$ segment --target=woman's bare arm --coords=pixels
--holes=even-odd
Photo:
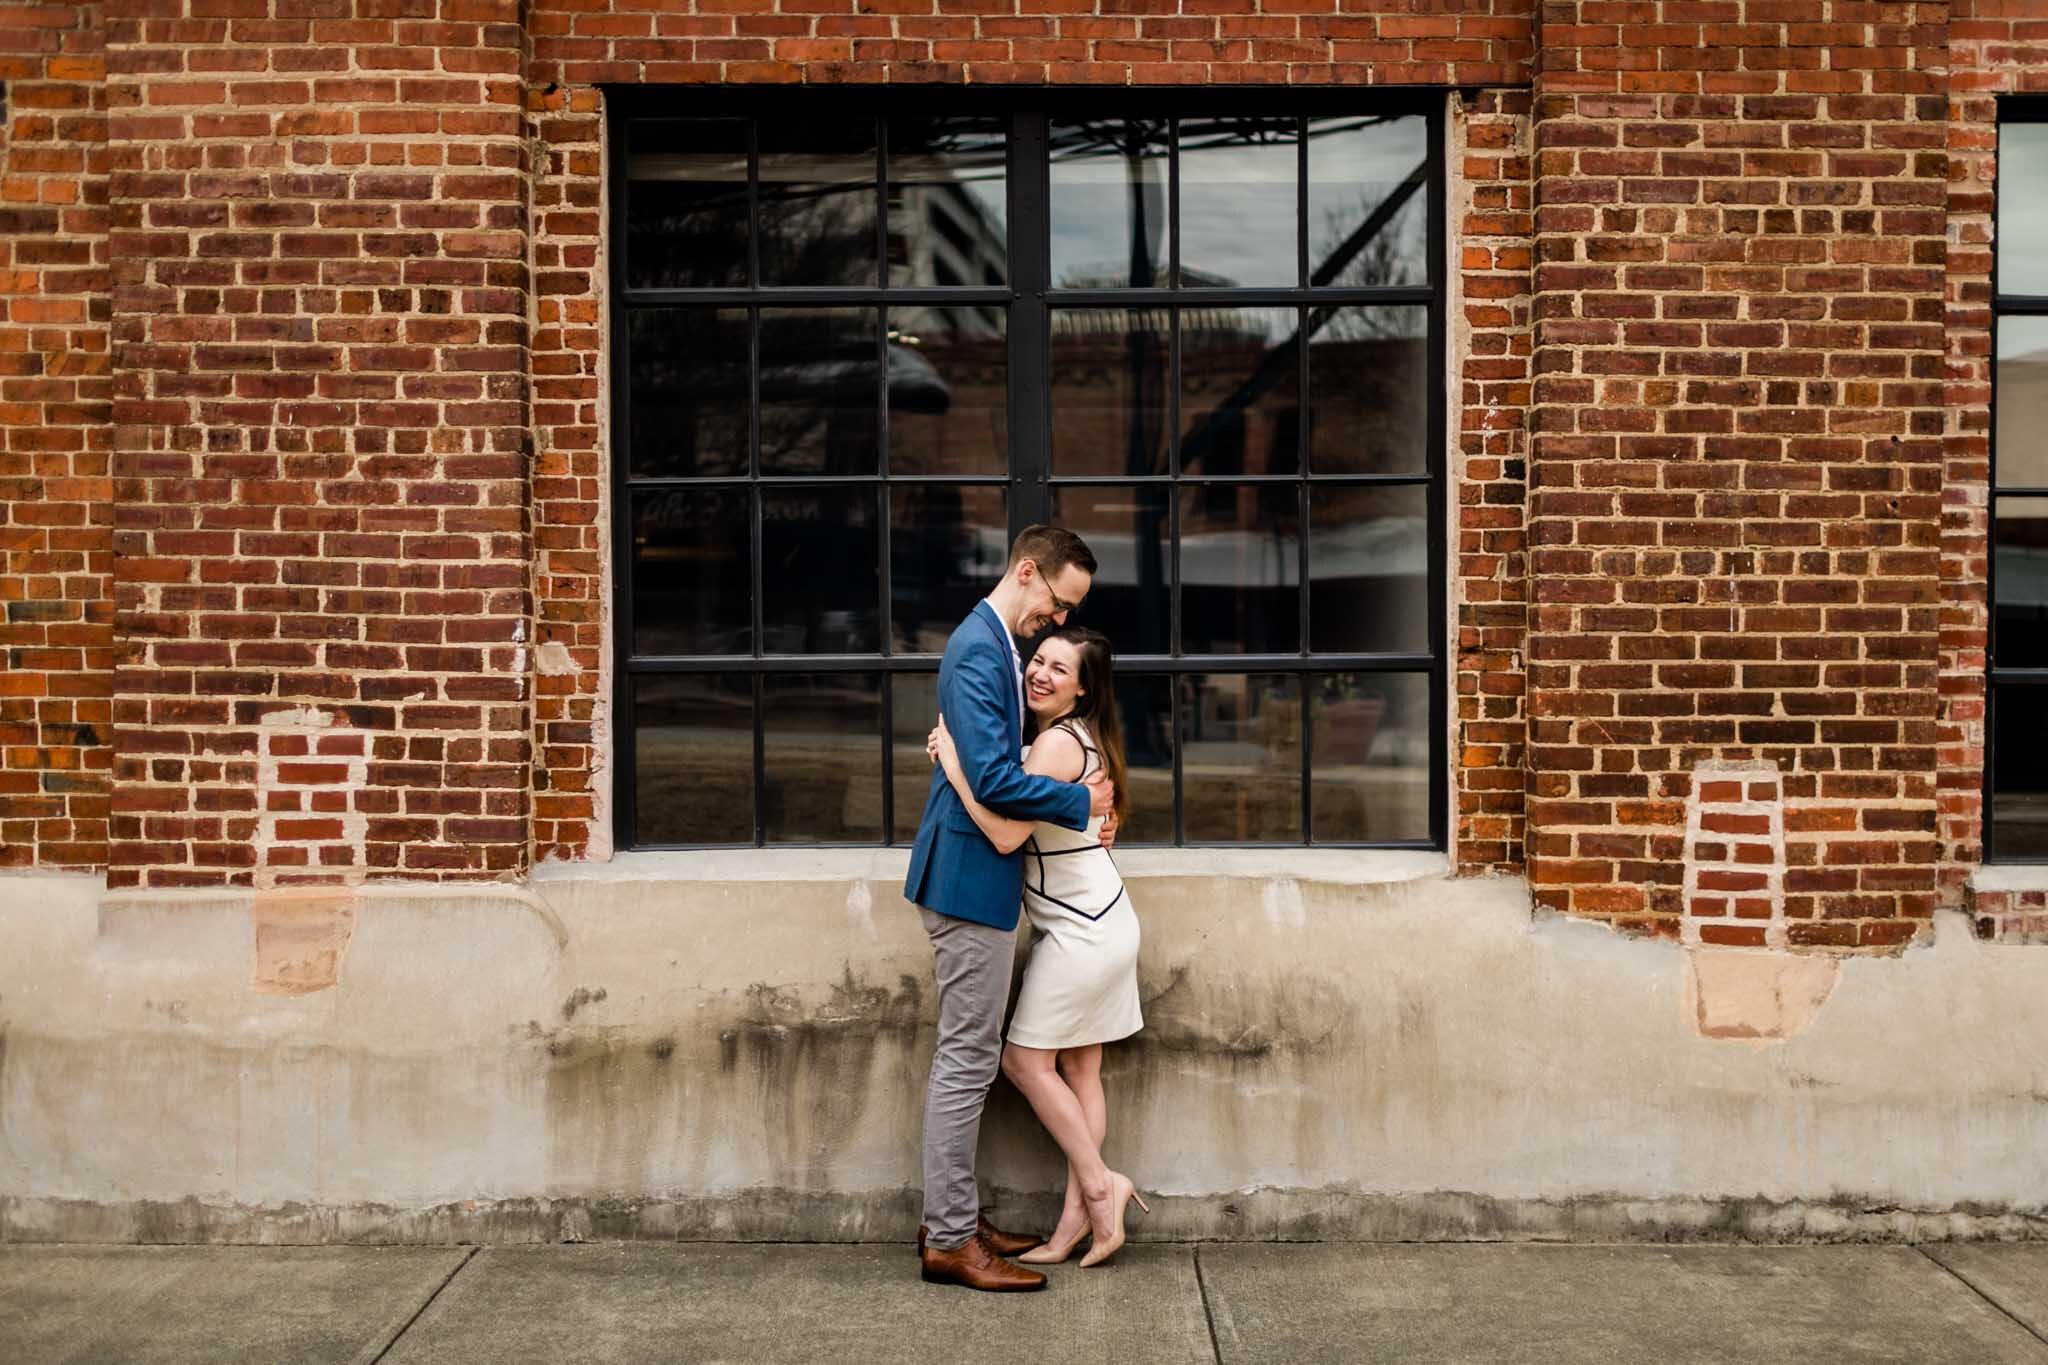
[[[972,820],[998,851],[1007,855],[1029,839],[1035,822],[1011,819],[997,814],[977,801],[959,763],[957,752],[941,718],[933,737],[933,754],[946,770],[947,778]],[[1068,732],[1056,730],[1038,737],[1024,766],[1026,772],[1065,781],[1078,781],[1085,760],[1080,746]]]

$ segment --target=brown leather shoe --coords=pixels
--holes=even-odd
[[[927,1246],[921,1250],[921,1278],[929,1283],[954,1284],[985,1292],[1017,1292],[1043,1290],[1048,1282],[1043,1274],[1016,1266],[992,1253],[977,1235],[958,1249],[948,1250]]]
[[[977,1227],[977,1236],[998,1257],[1012,1257],[1033,1249],[1043,1244],[1043,1239],[1025,1234],[1008,1232],[998,1228],[984,1216],[978,1216]]]
[[[1043,1245],[1043,1239],[1005,1231],[996,1227],[983,1215],[978,1215],[976,1238],[984,1243],[992,1253],[1000,1257],[1012,1257]],[[928,1239],[928,1227],[921,1224],[918,1229],[917,1248],[921,1255]]]

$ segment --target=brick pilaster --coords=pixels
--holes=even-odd
[[[520,12],[513,0],[127,0],[109,18],[114,280],[117,680],[111,882],[116,885],[256,884],[394,876],[502,876],[525,866],[530,775],[526,186]]]
[[[1537,248],[1531,498],[1530,871],[1541,904],[1673,934],[1681,922],[1686,802],[1701,764],[1766,761],[1783,776],[1786,929],[1791,944],[1843,948],[1895,945],[1922,926],[1934,908],[1936,639],[1939,587],[1946,80],[1942,4],[1772,0],[1555,0],[1541,7],[1536,95]]]

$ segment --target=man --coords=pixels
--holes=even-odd
[[[1000,1060],[1002,1015],[1008,999],[1022,889],[1023,852],[999,853],[977,828],[942,771],[935,769],[903,893],[918,906],[933,946],[939,995],[939,1036],[928,1085],[923,1138],[924,1226],[919,1230],[923,1279],[989,1291],[1042,1290],[1046,1277],[1004,1259],[1038,1244],[1033,1238],[1002,1232],[981,1215],[974,1167],[980,1117]],[[1078,831],[1111,809],[1114,792],[1099,772],[1083,784],[1024,773],[1020,760],[1024,709],[1021,661],[1014,641],[1063,623],[1089,592],[1097,562],[1078,536],[1059,528],[1035,524],[1016,537],[1004,577],[949,639],[939,678],[940,711],[953,735],[963,770],[978,802],[1010,818],[1049,821]]]

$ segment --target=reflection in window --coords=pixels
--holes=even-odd
[[[748,282],[747,123],[737,119],[636,120],[629,128],[627,263],[629,284],[645,288],[744,287]]]
[[[1300,377],[1299,328],[1301,314],[1294,308],[1187,308],[1179,312],[1180,348],[1180,409],[1183,423],[1181,472],[1188,475],[1293,474],[1299,469]]]
[[[1165,119],[1107,119],[1067,122],[1054,120],[1049,127],[1051,283],[1058,288],[1154,287],[1168,283],[1169,256],[1167,198],[1169,171],[1169,129]]]
[[[1429,837],[1430,766],[1433,744],[1428,674],[1422,673],[1352,673],[1312,674],[1307,683],[1311,701],[1312,837],[1319,842],[1407,841]]]
[[[763,652],[774,654],[838,654],[876,652],[879,648],[879,550],[873,485],[829,485],[812,487],[764,487],[760,495],[762,523]]]
[[[1429,648],[1429,561],[1427,523],[1427,487],[1419,484],[1313,485],[1311,489],[1309,547],[1311,651],[1330,654],[1425,653]]]
[[[1310,309],[1308,436],[1310,469],[1317,474],[1422,474],[1428,469],[1431,457],[1428,441],[1428,317],[1424,307],[1381,307],[1330,307]]]
[[[1057,475],[1141,475],[1167,472],[1171,317],[1166,309],[1062,309],[1052,312],[1049,375],[1053,473]]]
[[[898,650],[909,653],[942,654],[952,631],[997,584],[1006,565],[1009,540],[1005,493],[1000,486],[919,482],[890,488],[890,511],[892,620]]]
[[[1996,267],[1999,293],[2006,295],[2048,296],[2048,123],[2004,122],[1998,132],[1997,180]]]
[[[1008,282],[1007,229],[1007,120],[994,118],[900,117],[890,120],[888,153],[889,215],[889,283],[893,286],[1000,286]]]
[[[762,309],[760,322],[759,419],[762,474],[875,474],[879,455],[880,354],[876,312],[871,309]],[[926,376],[891,374],[891,382],[911,386]]]
[[[857,286],[877,284],[877,141],[872,119],[762,119],[759,125],[759,213],[761,283],[768,285]]]
[[[1427,170],[1427,122],[1417,115],[1393,118],[1358,117],[1308,120],[1308,267],[1311,283],[1347,287],[1410,285],[1428,283],[1427,209],[1423,191]]]
[[[1993,500],[1993,580],[1995,601],[1994,644],[1996,663],[2001,668],[2048,668],[2048,497],[1999,497]]]
[[[972,307],[893,307],[888,314],[888,468],[891,475],[1000,475],[1008,469],[1008,349],[1006,314],[1000,306]]]
[[[768,674],[762,679],[763,755],[762,822],[767,843],[876,843],[882,839],[880,790],[875,780],[880,766],[881,680],[877,673]]]
[[[1999,319],[1996,326],[1995,470],[1997,486],[2006,489],[2048,489],[2048,316],[2009,315]]]
[[[1297,207],[1299,124],[1295,119],[1227,118],[1183,118],[1177,124],[1180,176],[1180,282],[1183,287],[1290,286],[1298,282]]]
[[[1191,675],[1182,679],[1183,815],[1186,839],[1198,842],[1302,842],[1301,803],[1301,677],[1278,674]]]
[[[1295,653],[1300,647],[1300,486],[1290,483],[1182,485],[1179,541],[1182,649],[1190,653]]]
[[[656,488],[636,494],[633,503],[633,649],[643,655],[745,654],[752,649],[751,598],[741,587],[752,580],[748,496],[744,488],[686,487]]]
[[[749,466],[748,400],[749,392],[747,314],[741,309],[657,308],[631,311],[627,314],[630,356],[628,405],[633,473],[647,477],[744,476]]]
[[[2038,686],[2009,685],[1995,688],[1991,716],[1993,741],[1990,855],[2003,860],[2048,861],[2048,691]]]
[[[753,843],[754,839],[754,715],[752,678],[743,672],[693,675],[660,674],[636,676],[632,685],[632,729],[638,812],[635,841],[642,845]]]

